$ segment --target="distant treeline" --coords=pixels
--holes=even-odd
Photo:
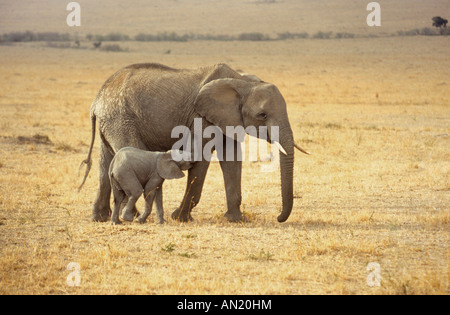
[[[444,29],[442,33],[435,29],[426,27],[421,29],[416,29],[408,31],[401,31],[388,35],[376,35],[372,34],[368,35],[340,32],[335,33],[330,31],[326,32],[320,31],[311,35],[306,32],[293,33],[289,32],[278,33],[276,36],[272,36],[258,32],[243,33],[236,35],[231,35],[221,34],[217,35],[211,34],[178,34],[174,32],[163,32],[155,34],[140,33],[131,38],[129,35],[118,33],[110,33],[105,35],[95,34],[89,34],[84,37],[89,41],[107,41],[105,42],[132,41],[148,42],[159,41],[169,41],[184,42],[194,40],[236,41],[271,41],[293,39],[305,39],[309,38],[316,39],[329,39],[358,38],[394,36],[415,36],[420,35],[427,36],[450,35],[450,28]],[[24,32],[11,32],[0,35],[0,42],[21,42],[44,41],[50,42],[63,41],[79,41],[84,39],[77,35],[72,35],[68,33],[46,32],[36,32],[26,31]]]
[[[0,41],[5,42],[21,42],[42,41],[72,41],[73,37],[68,33],[46,32],[41,32],[37,33],[29,31],[23,32],[14,32],[6,33],[0,36]]]

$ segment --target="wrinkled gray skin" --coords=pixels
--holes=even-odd
[[[119,70],[106,81],[94,101],[91,108],[92,140],[87,159],[83,163],[87,165],[84,181],[92,164],[91,156],[95,133],[95,125],[98,120],[101,141],[99,159],[99,188],[93,208],[93,221],[106,221],[110,212],[110,187],[108,173],[110,163],[115,153],[123,147],[130,146],[149,151],[168,151],[178,139],[171,138],[171,132],[174,127],[181,125],[187,126],[193,132],[194,118],[203,117],[203,128],[214,124],[224,131],[226,126],[267,126],[269,131],[271,126],[279,126],[279,142],[287,154],[280,154],[280,164],[282,209],[277,221],[282,222],[287,221],[293,206],[293,186],[294,140],[286,109],[286,103],[276,86],[239,73],[224,64],[190,70],[179,70],[156,64],[134,64]],[[220,165],[223,173],[227,203],[226,218],[231,221],[239,221],[243,219],[240,209],[241,199],[241,177],[242,161],[221,161]],[[179,207],[172,215],[173,219],[184,221],[192,219],[190,213],[199,202],[209,162],[204,160],[198,162],[189,170],[186,191]],[[203,139],[204,146],[210,139]],[[238,144],[235,140],[235,153]]]
[[[144,191],[145,205],[145,212],[137,218],[137,222],[144,223],[152,210],[152,205],[156,196],[156,204],[159,223],[164,223],[164,214],[162,202],[162,186],[165,179],[172,179],[185,177],[182,170],[187,170],[191,168],[192,162],[182,160],[177,162],[172,159],[171,151],[165,152],[158,152],[146,151],[130,147],[125,147],[118,151],[111,162],[109,170],[109,175],[114,198],[114,209],[112,213],[111,220],[111,224],[120,224],[119,215],[121,205],[127,195],[128,200],[122,212],[122,219],[126,221],[133,221],[134,217],[133,211],[136,202]]]

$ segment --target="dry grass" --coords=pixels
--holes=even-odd
[[[450,116],[448,41],[437,38],[384,38],[324,41],[302,40],[271,43],[131,43],[129,52],[117,54],[102,52],[52,49],[37,43],[3,47],[0,51],[0,245],[0,294],[115,294],[119,293],[172,294],[294,294],[302,293],[337,294],[449,294]],[[117,69],[129,63],[153,61],[186,68],[220,62],[228,63],[276,84],[286,97],[291,123],[298,142],[313,154],[309,157],[297,154],[295,165],[295,200],[293,213],[286,224],[277,224],[276,219],[281,203],[278,173],[259,173],[260,163],[243,163],[243,211],[250,222],[243,224],[230,224],[222,218],[226,205],[221,171],[217,163],[211,165],[200,204],[194,209],[194,223],[182,224],[172,221],[160,227],[152,222],[119,226],[90,222],[91,206],[96,190],[97,168],[95,163],[83,191],[76,193],[78,165],[85,157],[90,136],[89,106],[104,80]],[[184,189],[184,180],[166,181],[164,200],[167,216],[180,202]],[[366,282],[369,262],[378,262],[381,267],[381,287],[370,288]],[[66,283],[69,262],[78,262],[81,268],[81,287],[69,287]],[[33,139],[34,135],[49,136],[49,143],[17,141],[18,137]],[[172,55],[164,54],[170,48]]]

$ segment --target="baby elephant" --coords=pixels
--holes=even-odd
[[[151,212],[153,202],[156,196],[156,205],[160,224],[164,223],[162,199],[162,185],[165,179],[172,179],[184,177],[182,170],[186,170],[190,169],[193,163],[189,154],[178,151],[157,152],[146,151],[130,147],[125,147],[118,151],[115,155],[110,165],[109,174],[111,184],[114,197],[114,209],[112,213],[111,220],[111,224],[120,224],[119,215],[120,207],[125,197],[128,196],[128,201],[125,206],[122,213],[122,219],[128,221],[133,221],[133,216],[132,212],[139,197],[144,191],[145,203],[145,212],[137,218],[138,222],[144,223]],[[175,161],[172,157],[172,152],[176,158],[179,162]]]

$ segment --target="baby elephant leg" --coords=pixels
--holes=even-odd
[[[127,203],[122,211],[122,219],[126,221],[133,221],[134,217],[133,209],[135,208],[135,205],[140,196],[141,196],[143,189],[142,185],[140,183],[137,178],[132,178],[127,181],[126,187],[122,187],[128,197],[128,201]]]
[[[113,211],[111,217],[111,224],[121,224],[120,220],[119,219],[119,213],[122,201],[124,200],[126,196],[125,192],[114,185],[113,185],[112,189],[114,198],[114,206]]]
[[[144,191],[145,205],[145,210],[137,219],[138,222],[141,223],[145,223],[146,220],[149,215],[151,214],[153,202],[155,198],[156,194],[156,190],[152,190],[148,191],[146,190]]]
[[[160,186],[160,187],[156,189],[156,207],[159,220],[159,223],[162,224],[165,222],[164,217],[163,205],[162,190],[162,186]]]
[[[126,203],[125,207],[122,212],[122,218],[124,221],[128,221],[132,222],[134,219],[133,210],[137,201],[140,196],[140,195],[135,194],[130,196],[129,196],[127,204]]]

